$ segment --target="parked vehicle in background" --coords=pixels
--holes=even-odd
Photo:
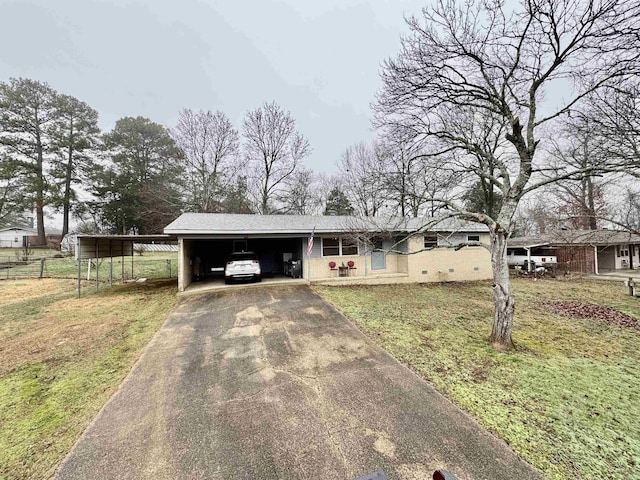
[[[257,255],[253,252],[236,252],[231,254],[226,263],[224,272],[225,278],[225,283],[230,283],[234,280],[253,280],[259,282],[261,281],[261,267]]]
[[[525,249],[508,249],[507,254],[507,261],[510,268],[520,269],[526,271],[539,271],[535,269],[542,268],[553,271],[557,266],[557,257],[552,255],[527,255]],[[531,262],[531,266],[529,266],[529,262]]]

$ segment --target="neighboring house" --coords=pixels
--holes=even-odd
[[[533,237],[513,237],[508,242],[508,252],[530,251],[532,255],[553,255],[557,256],[559,270],[595,274],[619,270],[636,269],[640,267],[640,235],[622,231],[608,230],[561,230],[552,233]]]
[[[454,221],[439,224],[436,228],[424,232],[424,219],[406,219],[384,220],[379,218],[363,219],[354,217],[324,216],[224,214],[185,213],[165,228],[164,233],[179,240],[179,290],[184,291],[190,284],[194,275],[193,266],[199,265],[198,277],[220,272],[230,254],[239,251],[252,251],[257,252],[264,274],[280,274],[286,272],[288,260],[301,261],[303,278],[312,281],[326,280],[338,276],[340,266],[352,264],[347,274],[369,280],[382,279],[386,282],[418,282],[465,281],[493,278],[489,252],[481,246],[464,246],[469,242],[489,243],[488,229],[485,225]],[[313,242],[309,252],[309,240],[313,231]]]
[[[37,235],[37,231],[31,228],[19,226],[7,226],[9,227],[0,228],[0,247],[7,248],[21,248],[29,245],[29,236]]]

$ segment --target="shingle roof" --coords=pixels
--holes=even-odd
[[[524,237],[513,237],[508,240],[508,247],[522,248],[527,247],[532,247],[545,245],[549,244],[549,240],[544,236],[526,236]]]
[[[17,225],[8,225],[6,226],[0,227],[0,232],[5,231],[17,230],[21,230],[35,234],[37,233],[37,230],[33,228]]]
[[[542,245],[611,245],[635,243],[640,243],[640,235],[625,231],[605,230],[559,230],[551,233],[534,237],[515,237],[508,240],[508,247],[530,247]]]
[[[400,218],[387,218],[371,217],[365,218],[346,216],[267,215],[241,214],[185,213],[164,228],[164,233],[173,235],[198,234],[292,234],[309,235],[313,229],[317,233],[334,233],[354,231],[366,231],[370,232],[383,231],[413,232],[419,230],[428,223],[430,219]],[[426,230],[443,231],[484,232],[489,231],[485,225],[449,219]]]

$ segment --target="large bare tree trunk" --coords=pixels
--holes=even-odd
[[[506,250],[507,244],[507,235],[502,229],[495,231],[491,230],[491,257],[493,273],[493,289],[495,310],[494,311],[494,320],[492,332],[490,338],[490,342],[492,346],[499,349],[507,350],[513,347],[512,336],[512,332],[515,307],[515,301],[510,284]]]

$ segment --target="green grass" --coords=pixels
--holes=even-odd
[[[487,345],[492,323],[492,295],[490,284],[397,285],[348,287],[316,287],[317,291],[353,320],[362,330],[398,359],[426,379],[459,406],[477,418],[481,424],[505,440],[513,449],[550,479],[640,479],[640,331],[620,328],[595,319],[577,320],[543,311],[536,303],[542,300],[577,300],[610,306],[640,319],[640,299],[629,297],[621,283],[580,280],[547,280],[534,282],[517,278],[513,283],[517,303],[514,333],[517,349],[510,353],[499,353]]]
[[[123,275],[125,279],[138,278],[160,279],[169,277],[169,266],[167,262],[170,261],[171,276],[176,278],[178,266],[177,253],[159,252],[145,252],[142,256],[137,254],[132,257],[114,257],[112,266],[109,258],[98,260],[99,280],[107,282],[111,272],[113,281],[120,281]],[[0,279],[25,278],[36,278],[40,276],[41,264],[41,258],[44,258],[43,277],[48,278],[77,278],[78,272],[78,265],[74,258],[70,257],[59,258],[41,257],[30,257],[29,262],[16,262],[16,256],[0,256],[0,267],[6,262],[13,262],[0,269]],[[87,279],[88,262],[84,259],[81,263],[81,277]],[[90,276],[95,282],[95,260],[92,260]]]
[[[175,302],[175,281],[160,281],[120,286],[104,290],[98,295],[89,292],[80,299],[75,298],[75,281],[46,279],[0,282],[0,423],[0,479],[47,478],[65,455],[89,422],[114,392],[154,333],[164,321]]]

